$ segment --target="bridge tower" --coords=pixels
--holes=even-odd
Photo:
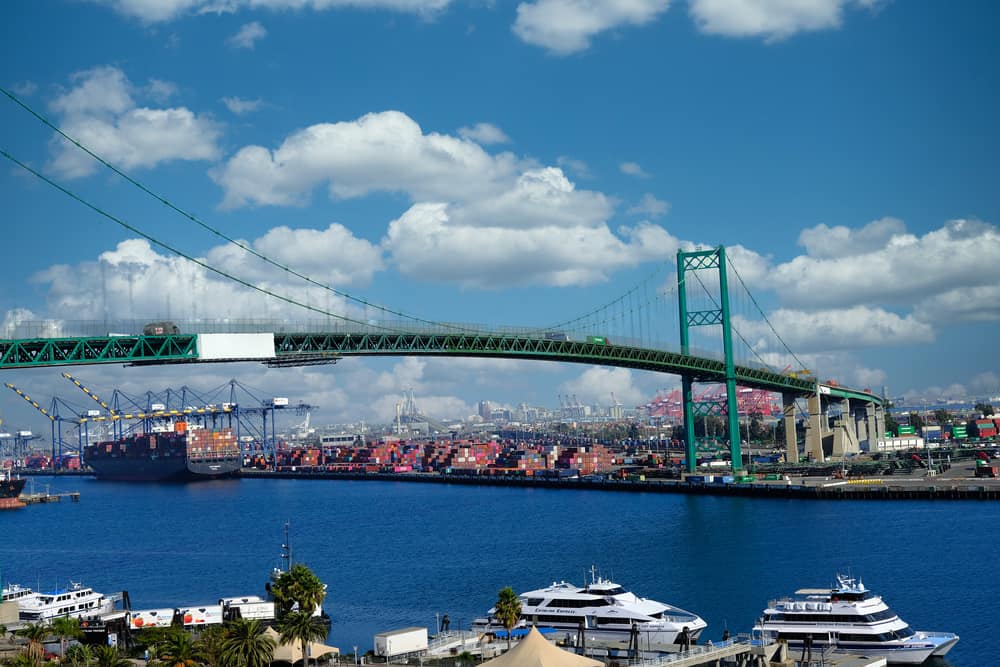
[[[725,367],[726,406],[724,411],[728,418],[728,426],[733,472],[743,469],[740,441],[740,430],[737,398],[735,364],[733,353],[725,248],[721,246],[714,249],[688,252],[677,250],[677,275],[681,353],[689,355],[689,327],[720,325],[722,329]],[[686,462],[689,473],[696,470],[696,445],[694,433],[694,421],[696,416],[722,413],[721,406],[714,404],[701,405],[694,402],[692,388],[694,377],[685,373],[682,377],[682,395],[686,444]],[[687,306],[686,273],[701,270],[716,270],[718,274],[719,294],[719,307],[715,309],[689,312]]]

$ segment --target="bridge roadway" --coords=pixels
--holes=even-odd
[[[724,360],[638,347],[568,340],[550,340],[539,334],[335,332],[326,333],[124,335],[0,340],[0,370],[53,366],[116,363],[136,365],[247,361],[261,361],[272,366],[288,366],[328,364],[348,356],[439,356],[507,358],[591,364],[648,370],[689,377],[695,382],[722,383],[726,381]],[[789,376],[766,369],[736,365],[736,382],[742,386],[801,396],[816,394],[817,386],[814,380]],[[882,404],[881,398],[866,392],[845,387],[823,385],[822,392],[829,396]],[[239,336],[256,336],[257,345],[243,346]],[[219,354],[221,349],[238,351]],[[260,348],[261,336],[266,348]],[[226,340],[237,341],[226,346]]]

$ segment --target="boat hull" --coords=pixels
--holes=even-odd
[[[26,482],[24,479],[3,478],[0,481],[0,509],[15,509],[25,506],[19,499]]]

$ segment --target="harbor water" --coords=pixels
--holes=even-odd
[[[997,649],[985,632],[995,618],[1000,592],[996,544],[1000,528],[993,503],[972,501],[836,502],[384,482],[271,479],[226,480],[170,485],[100,482],[90,478],[35,478],[36,486],[48,484],[52,492],[80,491],[80,501],[31,506],[0,514],[0,572],[4,581],[45,589],[77,580],[105,593],[128,590],[135,608],[214,603],[221,597],[263,593],[269,571],[279,565],[284,523],[289,521],[293,561],[308,564],[329,587],[326,608],[333,618],[329,642],[347,652],[369,650],[375,633],[415,625],[433,628],[439,615],[449,614],[452,629],[466,627],[492,605],[500,587],[528,590],[564,579],[581,585],[591,566],[637,594],[681,606],[699,614],[710,624],[701,639],[719,639],[724,630],[747,633],[769,600],[801,588],[831,585],[837,572],[851,572],[877,593],[915,629],[957,632],[962,639],[940,666],[969,667],[994,663]]]

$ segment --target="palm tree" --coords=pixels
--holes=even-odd
[[[223,659],[223,648],[224,642],[227,636],[227,631],[225,627],[220,625],[212,625],[203,628],[196,642],[204,667],[220,667],[224,664]]]
[[[287,612],[277,623],[276,627],[283,643],[291,643],[297,641],[301,643],[303,667],[308,667],[308,644],[313,641],[321,641],[327,638],[327,630],[323,623],[310,612],[304,610]]]
[[[195,667],[201,664],[199,660],[198,648],[188,632],[179,627],[173,628],[165,640],[157,646],[158,663],[166,667]]]
[[[75,644],[67,648],[63,656],[63,661],[68,662],[75,667],[80,667],[88,664],[93,658],[93,653],[88,645],[84,644]]]
[[[80,639],[83,635],[79,619],[66,616],[61,616],[54,619],[51,623],[51,632],[60,638],[60,656],[65,655],[67,643],[69,639]]]
[[[97,646],[94,650],[94,667],[133,667],[131,661],[114,646]]]
[[[495,605],[494,616],[504,627],[507,631],[507,648],[510,649],[511,643],[511,631],[518,621],[520,617],[522,606],[518,597],[511,587],[508,586],[500,590],[498,594],[498,599]]]
[[[276,643],[274,639],[266,634],[264,626],[257,619],[236,619],[227,628],[227,635],[222,645],[222,663],[228,667],[268,667],[272,659]]]
[[[326,594],[326,587],[308,567],[302,564],[295,564],[289,571],[281,573],[270,587],[270,591],[276,603],[279,617],[296,608],[301,611],[311,613],[321,606]]]
[[[41,663],[44,652],[43,642],[49,635],[49,628],[41,624],[29,624],[15,631],[15,635],[26,638],[28,641],[26,652],[33,664],[37,665]]]

